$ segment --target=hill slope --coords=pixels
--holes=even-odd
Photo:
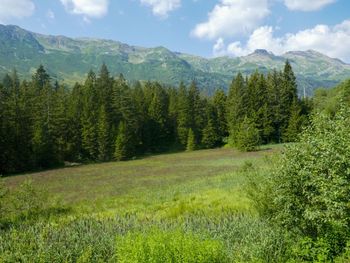
[[[50,36],[29,32],[17,26],[10,25],[6,26],[0,24],[0,76],[16,68],[22,78],[29,78],[39,64],[43,64],[49,71],[53,77],[70,84],[84,79],[86,73],[91,69],[97,71],[102,63],[105,62],[113,74],[123,73],[128,80],[157,80],[167,84],[178,85],[180,81],[188,83],[195,79],[203,90],[210,92],[217,87],[227,88],[233,76],[239,71],[248,74],[257,69],[263,72],[276,68],[281,69],[286,59],[290,60],[298,79],[300,92],[304,90],[310,95],[313,89],[320,86],[331,87],[350,76],[350,65],[336,59],[330,58],[320,53],[313,51],[303,51],[291,52],[278,56],[264,50],[258,50],[247,56],[235,58],[227,57],[220,57],[210,59],[171,51],[163,47],[149,48],[136,47],[110,40],[79,38],[70,38],[63,36]]]

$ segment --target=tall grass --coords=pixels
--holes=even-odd
[[[47,199],[39,198],[38,192],[29,185],[18,188],[12,187],[10,194],[18,198],[8,198],[16,201],[7,223],[0,228],[0,262],[132,262],[174,262],[285,262],[288,258],[291,239],[286,232],[259,216],[245,189],[253,165],[259,171],[265,164],[261,153],[243,154],[224,149],[215,152],[207,151],[183,154],[158,156],[152,159],[156,162],[141,160],[129,163],[97,165],[102,168],[102,175],[94,165],[87,168],[79,167],[80,174],[76,178],[71,174],[67,189],[57,188],[58,184],[68,180],[67,172],[72,170],[53,171],[37,179],[35,175],[31,175],[34,184],[40,180],[49,188]],[[97,191],[95,200],[85,192],[87,199],[71,202],[72,188],[81,191],[80,185],[83,177],[88,181],[85,186],[88,191]],[[103,186],[92,186],[103,179],[120,185],[105,187],[106,193],[102,193]],[[56,202],[51,202],[53,196],[69,194],[62,207]],[[140,175],[142,165],[148,165],[145,173],[150,175]],[[123,176],[114,175],[119,168]],[[183,163],[172,163],[179,158]],[[117,191],[116,195],[111,194],[113,189]],[[131,182],[132,178],[142,182]],[[202,169],[210,169],[205,172],[201,174]],[[163,172],[170,172],[169,177]],[[26,186],[30,191],[24,191]]]

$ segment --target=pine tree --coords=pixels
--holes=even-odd
[[[188,94],[186,86],[181,82],[179,87],[178,94],[178,102],[177,107],[178,111],[177,124],[177,135],[179,143],[184,147],[187,145],[188,130],[190,126],[190,106],[188,100]]]
[[[227,114],[226,107],[227,99],[226,95],[223,90],[219,89],[214,93],[213,100],[213,104],[215,108],[215,113],[217,117],[217,119],[218,131],[221,138],[221,140],[226,137],[228,136]]]
[[[242,151],[252,151],[256,150],[260,143],[259,131],[256,127],[254,121],[250,119],[246,116],[243,121],[239,126],[239,131],[237,135],[237,148]]]
[[[196,144],[198,144],[201,140],[201,133],[200,131],[204,128],[205,122],[205,108],[201,99],[199,90],[197,85],[195,81],[192,81],[188,91],[188,95],[189,117],[189,126],[192,130],[194,134]]]
[[[91,71],[90,71],[84,85],[84,96],[82,118],[82,144],[86,158],[90,160],[97,160],[98,154],[98,131],[97,127],[98,121],[98,99],[96,90],[95,79],[96,81],[95,74]]]
[[[213,148],[221,144],[222,142],[222,137],[220,136],[220,132],[219,130],[220,128],[218,124],[219,122],[216,112],[216,110],[215,106],[210,103],[208,103],[206,107],[207,117],[207,121],[206,125],[202,131],[202,139],[201,144],[202,144],[204,148]]]
[[[118,128],[118,133],[116,138],[114,156],[115,160],[120,161],[128,159],[130,157],[130,153],[128,151],[128,144],[129,142],[127,130],[125,122],[121,121]]]
[[[284,133],[288,127],[288,124],[291,114],[290,110],[294,101],[298,100],[297,93],[297,89],[296,78],[292,69],[291,65],[287,59],[284,68],[282,75],[283,76],[280,96],[281,94],[280,101],[281,105],[282,105],[281,109],[282,117],[281,129],[282,137],[284,136]]]
[[[158,83],[154,83],[154,91],[152,100],[149,106],[148,113],[150,120],[149,124],[150,128],[150,135],[151,141],[150,148],[156,150],[164,150],[168,144],[169,135],[168,122],[168,99],[166,94],[162,87]]]
[[[220,140],[219,135],[218,137],[217,131],[214,125],[214,121],[211,119],[209,119],[207,124],[205,128],[203,130],[202,140],[202,144],[204,147],[205,148],[213,148],[219,144]]]
[[[298,101],[296,99],[292,104],[290,112],[290,117],[288,121],[288,125],[283,136],[283,141],[286,142],[294,142],[298,140],[298,135],[299,135],[301,131],[302,123],[301,108]]]
[[[46,70],[45,69],[43,65],[40,65],[36,71],[37,72],[33,75],[32,80],[34,88],[36,91],[37,92],[44,88],[45,84],[50,83],[50,77]]]
[[[269,73],[267,77],[268,99],[268,108],[271,115],[272,125],[274,131],[271,135],[271,141],[278,143],[282,143],[282,129],[285,117],[283,115],[285,110],[283,104],[281,100],[282,88],[283,78],[282,74],[274,70]]]
[[[110,147],[111,145],[109,132],[108,125],[106,110],[104,105],[103,104],[100,108],[99,112],[98,121],[98,160],[101,161],[106,161],[110,160],[110,154],[111,156]]]
[[[149,137],[147,125],[149,117],[148,116],[148,111],[147,106],[145,100],[145,95],[142,86],[140,82],[136,82],[132,90],[132,94],[131,97],[132,97],[135,104],[135,115],[137,119],[137,125],[135,129],[135,151],[137,154],[141,154],[145,153],[148,149],[148,145],[146,142],[146,140],[147,142]]]
[[[230,84],[229,92],[227,100],[227,120],[229,132],[229,143],[232,147],[236,144],[237,140],[237,135],[239,130],[239,126],[242,121],[248,110],[247,105],[247,97],[246,82],[243,77],[241,73],[238,73],[236,77],[233,80],[231,86]]]
[[[195,136],[193,130],[190,128],[188,131],[187,142],[186,151],[192,151],[196,150],[196,145]]]
[[[121,74],[115,81],[113,87],[113,97],[112,101],[113,113],[112,124],[118,124],[122,121],[125,122],[126,128],[128,131],[128,147],[130,154],[134,154],[136,148],[139,143],[139,138],[137,137],[139,128],[139,119],[137,113],[136,103],[133,98],[133,94],[127,82]],[[113,131],[115,129],[112,127]],[[114,137],[117,135],[115,133]]]
[[[67,143],[68,148],[67,157],[66,155],[68,161],[82,161],[84,153],[82,143],[82,130],[83,130],[82,126],[83,114],[84,109],[83,108],[84,96],[83,89],[82,85],[76,83],[73,88],[68,100],[67,120],[68,124]]]

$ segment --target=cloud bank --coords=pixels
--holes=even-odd
[[[9,20],[14,18],[19,19],[17,18],[22,18],[30,16],[34,13],[35,9],[35,7],[34,3],[30,0],[0,0],[0,22],[4,23]]]
[[[78,15],[84,15],[85,18],[89,17],[92,18],[100,18],[106,15],[108,11],[109,0],[60,0],[61,2],[64,6],[66,10],[70,13]]]
[[[256,29],[250,36],[245,44],[238,41],[225,45],[224,40],[219,38],[213,48],[213,52],[216,56],[221,55],[242,56],[251,53],[256,49],[266,49],[276,54],[280,54],[294,50],[308,50],[312,49],[325,54],[331,57],[341,58],[345,61],[350,61],[350,51],[348,47],[350,46],[350,20],[346,20],[341,23],[334,26],[322,25],[323,24],[317,25],[313,28],[300,31],[294,34],[286,34],[281,37],[274,37],[274,28],[270,26],[263,26]]]
[[[170,12],[180,7],[181,5],[181,0],[140,0],[141,4],[151,7],[152,9],[153,14],[162,18],[166,18]]]
[[[321,9],[326,6],[335,2],[336,0],[290,0],[284,0],[284,3],[289,10],[298,11],[316,11]]]
[[[208,15],[208,19],[207,21],[196,25],[192,32],[192,35],[198,38],[213,39],[220,37],[231,37],[241,33],[245,34],[249,33],[260,24],[263,19],[270,14],[267,0],[221,0]]]

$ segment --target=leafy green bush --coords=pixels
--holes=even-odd
[[[294,244],[295,245],[291,247],[291,257],[292,259],[288,262],[297,262],[328,262],[330,261],[329,256],[329,246],[327,242],[321,238],[321,239],[314,240],[308,237],[305,237],[300,240]]]
[[[15,216],[22,216],[26,218],[36,214],[42,210],[46,209],[48,205],[48,196],[46,192],[42,189],[33,185],[33,181],[29,180],[25,180],[14,192],[11,193],[12,208],[13,207],[12,211]]]
[[[186,233],[179,231],[167,231],[153,230],[148,233],[132,233],[117,239],[117,251],[116,255],[118,262],[125,263],[129,262],[132,263],[140,262],[145,263],[158,263],[175,262],[200,263],[227,262],[227,260],[224,248],[220,242],[211,240],[204,240],[193,234]]]
[[[277,167],[270,178],[273,182],[270,189],[266,188],[271,201],[269,208],[272,213],[272,218],[278,223],[290,230],[295,231],[305,237],[310,237],[316,244],[321,239],[326,242],[330,259],[342,253],[350,232],[350,209],[349,205],[350,195],[350,112],[342,109],[333,118],[323,114],[314,117],[312,124],[303,134],[299,143],[287,146],[282,156],[278,161]]]

